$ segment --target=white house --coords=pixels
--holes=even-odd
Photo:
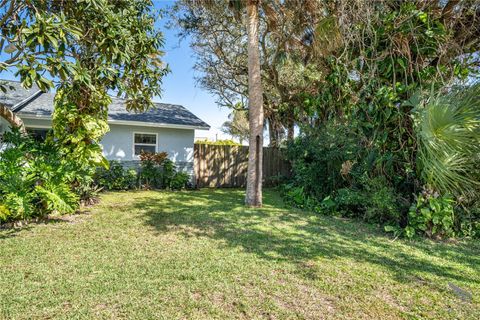
[[[143,113],[126,112],[125,101],[112,96],[112,102],[109,107],[108,120],[110,130],[102,140],[103,152],[105,157],[109,160],[118,160],[129,166],[138,163],[140,151],[155,152],[167,152],[170,159],[176,163],[178,169],[188,172],[193,176],[193,154],[195,130],[208,130],[210,126],[180,105],[155,103],[154,107]],[[54,93],[43,92],[35,86],[28,90],[23,88],[19,82],[0,80],[13,88],[5,93],[0,92],[0,103],[7,106],[22,119],[28,132],[37,137],[45,136],[47,132],[51,127]],[[6,121],[0,118],[0,133],[8,129]]]

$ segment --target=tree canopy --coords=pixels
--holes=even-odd
[[[471,69],[478,67],[478,59],[467,62],[472,53],[478,51],[478,4],[474,1],[407,1],[403,4],[392,1],[272,1],[261,1],[259,6],[261,66],[264,89],[264,111],[271,139],[276,146],[286,129],[293,138],[293,126],[307,123],[311,125],[324,121],[335,114],[344,114],[352,98],[354,102],[367,97],[366,90],[376,91],[382,82],[398,94],[402,91],[411,94],[421,84],[426,89],[431,78],[444,84],[459,77],[465,77]],[[247,69],[246,32],[236,14],[220,1],[210,1],[207,9],[190,1],[179,1],[172,12],[176,25],[180,27],[182,35],[191,36],[191,45],[197,58],[195,68],[200,72],[197,78],[200,85],[217,96],[220,105],[235,108],[238,103],[246,107],[247,87]]]
[[[238,138],[241,144],[248,139],[249,132],[248,115],[246,110],[240,109],[234,109],[229,116],[229,120],[223,123],[221,129],[224,133],[228,134],[233,137]]]
[[[55,135],[68,151],[83,160],[91,160],[95,163],[104,162],[98,142],[107,130],[106,117],[109,100],[108,93],[113,91],[126,100],[127,109],[134,111],[141,111],[151,107],[151,97],[161,94],[161,82],[168,69],[161,60],[163,41],[162,33],[154,26],[158,15],[154,10],[151,1],[125,1],[92,0],[59,2],[55,1],[4,1],[0,15],[2,30],[0,45],[9,56],[5,61],[0,62],[0,71],[12,71],[19,77],[26,88],[35,83],[45,92],[54,86],[52,80],[58,80],[58,92],[55,105],[54,126]]]

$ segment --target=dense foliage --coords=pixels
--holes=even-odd
[[[45,143],[40,143],[25,135],[21,134],[18,129],[4,134],[3,141],[6,145],[5,149],[0,152],[0,222],[11,220],[16,220],[43,216],[47,214],[55,214],[72,213],[77,209],[80,199],[80,194],[75,193],[74,182],[76,188],[80,190],[81,188],[76,177],[85,174],[75,164],[65,160],[57,144],[49,137]]]
[[[146,189],[163,189],[180,190],[191,186],[190,177],[187,173],[177,170],[173,161],[169,159],[166,152],[152,153],[147,153],[143,152],[140,157],[140,164],[139,168],[128,168],[117,161],[110,161],[109,169],[103,168],[99,168],[95,174],[94,180],[99,187],[106,190],[117,190]]]
[[[149,189],[156,188],[167,188],[173,190],[178,190],[191,187],[189,174],[177,170],[173,162],[166,157],[166,153],[149,154],[143,153],[139,170],[125,168],[120,162],[111,161],[108,168],[99,167],[94,175],[90,170],[66,159],[62,150],[50,134],[44,142],[39,142],[17,130],[4,134],[2,143],[4,147],[0,153],[0,222],[29,219],[48,215],[72,213],[76,211],[82,202],[89,204],[92,203],[100,190],[127,190],[139,188]]]
[[[208,140],[209,139],[205,139],[203,140],[196,140],[195,143],[196,144],[215,145],[222,146],[222,145],[227,146],[240,146],[241,144],[229,139],[222,139],[214,141]]]
[[[125,169],[121,163],[117,161],[110,161],[108,169],[102,167],[98,168],[95,174],[94,179],[96,183],[100,187],[105,190],[126,190],[133,189],[137,187],[138,179],[138,172],[134,169]]]
[[[29,88],[35,83],[42,91],[49,91],[56,83],[57,89],[53,119],[53,137],[46,145],[51,149],[45,150],[43,145],[34,146],[30,143],[20,144],[25,150],[17,155],[10,147],[0,157],[0,162],[7,167],[18,160],[18,170],[10,172],[9,181],[22,182],[22,201],[11,200],[10,191],[4,191],[2,213],[8,209],[12,216],[25,217],[51,212],[67,213],[74,210],[78,201],[68,195],[74,191],[84,199],[92,196],[91,181],[97,166],[109,167],[103,155],[99,141],[108,130],[107,117],[108,106],[111,101],[109,91],[116,91],[118,96],[125,99],[128,110],[141,111],[152,106],[151,97],[161,94],[162,77],[169,71],[161,60],[162,54],[163,36],[155,24],[158,14],[154,9],[152,1],[136,0],[117,0],[52,1],[34,0],[29,1],[0,1],[0,49],[1,55],[0,72],[14,72],[24,87]],[[33,188],[31,184],[33,166],[31,157],[52,157],[61,164],[55,174]],[[17,127],[20,122],[6,106],[0,104],[0,115],[7,115],[6,121]],[[2,91],[10,90],[7,86],[0,84]],[[64,168],[75,166],[74,173]]]
[[[479,173],[480,110],[479,85],[474,82],[479,73],[478,21],[480,10],[477,3],[465,1],[457,8],[454,2],[438,3],[377,1],[373,2],[352,2],[350,7],[341,5],[329,9],[330,16],[318,26],[324,34],[316,40],[326,44],[317,54],[325,77],[318,94],[306,94],[303,107],[297,109],[305,118],[299,124],[301,131],[299,137],[289,144],[289,154],[293,167],[293,180],[283,189],[287,201],[323,212],[334,212],[347,216],[354,216],[385,225],[387,230],[407,235],[424,234],[431,237],[444,237],[460,235],[478,235],[478,223]]]
[[[384,176],[377,173],[375,154],[365,149],[365,141],[346,126],[341,124],[329,123],[323,128],[300,136],[287,147],[287,156],[292,163],[293,179],[283,187],[283,192],[287,201],[294,205],[314,210],[320,213],[337,213],[351,217],[358,217],[370,222],[398,225],[404,223],[404,217],[408,209],[409,201],[399,194],[392,183]]]

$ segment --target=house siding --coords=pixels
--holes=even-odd
[[[194,129],[178,129],[132,126],[110,124],[110,130],[105,136],[102,141],[104,155],[109,160],[115,160],[122,161],[126,167],[137,167],[139,162],[138,158],[133,155],[133,135],[135,132],[146,133],[153,133],[157,134],[157,152],[167,152],[169,157],[176,165],[178,169],[186,172],[193,177],[193,169]]]
[[[153,133],[157,134],[157,151],[160,152],[164,151],[168,153],[169,158],[176,164],[178,170],[186,171],[193,179],[194,169],[193,163],[194,159],[193,155],[194,145],[194,129],[178,129],[136,126],[109,124],[110,130],[104,137],[101,142],[104,156],[109,160],[117,160],[122,162],[125,167],[138,167],[139,161],[138,157],[135,157],[133,153],[133,134],[136,132],[149,133]],[[51,121],[43,119],[23,119],[26,127],[28,128],[51,127]]]
[[[3,132],[9,131],[10,125],[4,118],[0,117],[0,134],[5,133]]]
[[[41,119],[32,119],[22,118],[20,115],[20,117],[24,123],[25,127],[28,128],[49,128],[53,125],[52,124],[51,120]]]

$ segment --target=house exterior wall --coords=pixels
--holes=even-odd
[[[193,177],[193,167],[194,129],[177,129],[122,125],[110,124],[110,130],[105,136],[102,141],[104,155],[109,160],[118,160],[123,162],[128,166],[137,166],[139,158],[134,155],[134,133],[155,133],[157,136],[157,152],[167,152],[170,159],[177,164],[177,168],[188,173]]]
[[[2,134],[6,131],[9,130],[10,126],[10,125],[4,118],[0,117],[0,134]]]
[[[51,120],[41,119],[32,119],[22,118],[21,116],[22,121],[23,121],[26,128],[51,128],[52,124]]]
[[[193,165],[194,158],[193,154],[194,146],[194,129],[179,129],[123,125],[113,124],[109,124],[110,130],[104,137],[101,142],[104,156],[109,160],[116,160],[121,161],[126,167],[137,167],[140,159],[134,155],[134,146],[133,142],[135,132],[142,133],[155,133],[157,136],[157,152],[166,151],[170,159],[176,164],[178,169],[187,172],[193,177],[194,170]],[[51,120],[41,119],[29,119],[25,118],[23,120],[27,128],[46,128],[51,127]]]
[[[6,147],[4,143],[2,142],[3,134],[8,131],[10,130],[10,125],[6,120],[1,117],[0,118],[0,151],[4,150],[5,146]]]

